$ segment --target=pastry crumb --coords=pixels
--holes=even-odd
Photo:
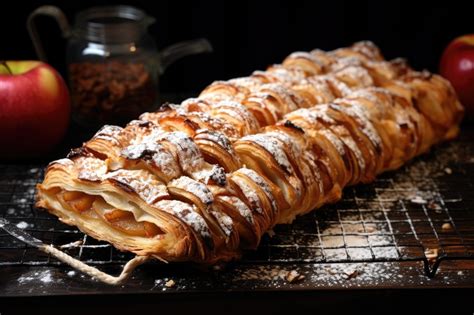
[[[171,279],[169,280],[165,283],[166,288],[167,287],[170,288],[174,286],[175,286],[175,281]]]
[[[286,280],[290,283],[291,283],[303,280],[306,277],[303,275],[299,274],[299,272],[295,270],[292,270],[288,272],[286,276]]]
[[[435,202],[432,201],[428,203],[427,207],[432,210],[436,210],[437,211],[435,212],[439,212],[437,210],[440,210],[442,209],[440,205]]]
[[[354,278],[358,276],[360,273],[357,269],[353,269],[353,270],[346,271],[343,273],[345,273],[347,277],[346,276],[346,280],[349,280]]]
[[[372,233],[376,231],[376,229],[372,226],[367,226],[365,227],[366,233]]]
[[[453,225],[452,227],[451,223],[447,222],[445,223],[443,223],[441,227],[442,230],[446,232],[452,231],[453,229]]]
[[[428,260],[431,264],[432,263],[438,258],[438,249],[434,248],[435,249],[426,249],[425,252],[425,256]]]
[[[417,196],[409,201],[413,202],[411,203],[420,204],[426,204],[427,202],[426,200],[419,196]]]

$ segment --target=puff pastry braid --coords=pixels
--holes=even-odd
[[[238,257],[244,248],[256,248],[262,235],[276,224],[289,223],[297,216],[339,199],[344,186],[372,181],[379,173],[397,168],[410,159],[428,150],[434,143],[456,137],[463,110],[450,84],[438,75],[411,70],[402,60],[385,61],[376,46],[368,42],[361,42],[348,47],[329,52],[319,50],[293,53],[279,65],[273,65],[265,71],[256,71],[249,77],[214,82],[196,98],[186,100],[179,105],[167,104],[159,111],[145,114],[125,127],[105,126],[90,140],[71,152],[67,158],[52,162],[48,167],[43,184],[38,185],[38,205],[97,239],[106,240],[119,249],[170,261],[192,261],[206,263],[229,260]]]

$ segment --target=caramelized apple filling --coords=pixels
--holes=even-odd
[[[113,208],[105,202],[103,198],[99,196],[95,196],[76,191],[63,191],[58,194],[61,203],[70,210],[79,214],[90,218],[101,219],[116,229],[133,236],[146,237],[151,238],[159,234],[165,234],[156,224],[146,221],[140,222],[136,220],[132,212]]]

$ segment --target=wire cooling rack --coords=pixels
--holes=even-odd
[[[295,266],[329,263],[340,264],[415,261],[423,262],[425,275],[434,278],[440,264],[446,260],[474,260],[474,142],[461,139],[435,148],[432,152],[417,159],[400,170],[383,175],[371,184],[345,188],[343,200],[298,218],[293,224],[276,226],[271,236],[265,235],[258,250],[245,253],[238,265],[267,266],[274,264],[287,264]],[[34,207],[35,185],[43,179],[44,165],[9,165],[0,165],[0,215],[47,243],[58,247],[72,243],[77,244],[62,249],[77,258],[92,265],[121,265],[133,256],[117,250],[107,243],[98,241],[85,235],[75,228],[64,224],[44,211]],[[16,240],[4,232],[0,232],[0,267],[49,266],[64,266],[60,262]]]

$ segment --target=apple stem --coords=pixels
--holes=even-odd
[[[0,63],[0,65],[2,65],[6,68],[10,75],[14,74],[13,73],[5,60],[1,60]]]

